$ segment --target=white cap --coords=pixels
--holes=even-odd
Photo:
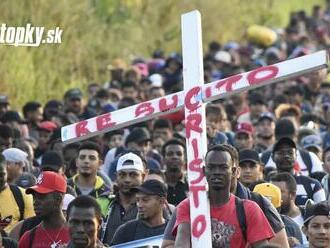
[[[16,162],[24,162],[27,158],[28,154],[25,152],[17,148],[8,148],[3,151],[2,154],[5,158],[6,161],[18,163]]]
[[[65,194],[63,200],[62,210],[66,211],[70,202],[74,200],[75,198],[73,195],[69,194]]]
[[[144,170],[143,162],[141,158],[137,155],[131,152],[129,152],[119,157],[117,164],[116,172],[117,171],[129,169],[138,170],[143,172]],[[130,160],[134,163],[125,163]]]
[[[221,62],[228,64],[232,63],[231,62],[231,56],[229,52],[224,51],[220,51],[216,53],[214,57],[215,60]]]
[[[149,76],[149,80],[152,82],[152,86],[155,87],[162,87],[163,79],[161,75],[159,74],[151,74],[153,75]]]

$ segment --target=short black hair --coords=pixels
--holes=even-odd
[[[86,142],[81,143],[78,149],[78,153],[82,150],[93,150],[97,151],[98,155],[101,156],[101,149],[99,145],[97,143],[89,141],[84,141]]]
[[[135,82],[133,81],[128,80],[128,81],[123,82],[121,85],[121,89],[133,87],[133,88],[137,89],[137,86]]]
[[[295,178],[290,174],[286,172],[281,172],[283,173],[278,173],[270,177],[270,181],[273,182],[285,182],[290,193],[295,193],[297,190],[297,184]]]
[[[12,128],[7,125],[4,124],[0,124],[0,137],[6,139],[10,138],[14,138],[14,133]]]
[[[230,155],[233,162],[233,166],[235,167],[238,166],[239,162],[239,157],[238,152],[236,148],[228,144],[216,144],[218,145],[211,146],[208,150],[205,156],[205,159],[209,153],[209,152],[213,151],[217,151],[228,152]]]
[[[78,150],[80,148],[80,144],[78,143],[72,143],[65,145],[63,148],[63,153],[67,150]]]
[[[178,145],[183,147],[186,154],[186,147],[184,143],[177,139],[171,139],[169,140],[163,145],[161,151],[164,158],[165,155],[165,151],[167,146],[174,145]]]
[[[218,104],[207,104],[206,107],[206,116],[208,116],[208,115],[213,113],[214,114],[218,115],[220,117],[218,118],[223,118],[227,116],[227,114],[223,106]]]
[[[83,195],[76,197],[74,200],[69,203],[67,210],[67,219],[69,219],[71,210],[73,207],[86,209],[91,208],[93,208],[95,212],[96,217],[99,221],[102,219],[102,215],[101,208],[96,199],[88,195]]]
[[[158,119],[154,122],[153,129],[160,128],[167,128],[172,129],[172,123],[167,119]]]
[[[29,112],[33,112],[37,110],[37,109],[42,107],[42,106],[39,102],[33,101],[29,102],[28,102],[24,105],[22,111],[23,109],[23,114],[25,118],[26,118],[26,117]]]

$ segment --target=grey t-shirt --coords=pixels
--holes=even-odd
[[[150,227],[145,224],[142,220],[132,220],[120,226],[115,233],[111,243],[111,245],[116,245],[132,241],[146,238],[161,235],[164,233],[165,229],[167,223],[165,222],[164,224],[154,227]]]

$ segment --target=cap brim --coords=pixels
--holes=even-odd
[[[256,161],[256,160],[249,158],[245,158],[247,159],[243,159],[239,161],[239,163],[246,162],[253,162],[257,164],[258,164],[262,163],[260,161]]]
[[[319,150],[320,151],[322,151],[322,148],[320,146],[314,145],[307,145],[303,147],[306,149],[311,148],[315,148]]]
[[[41,185],[35,185],[37,186],[33,186],[27,189],[26,190],[26,194],[32,194],[36,192],[42,194],[46,194],[48,193],[55,192],[55,190],[40,186]]]
[[[264,117],[260,117],[258,120],[258,122],[260,122],[264,120],[265,119],[267,119],[274,122],[275,121],[274,118],[273,118],[266,116],[262,116]]]
[[[240,131],[236,131],[236,135],[237,134],[243,133],[248,135],[252,135],[252,133],[247,131],[239,130]]]
[[[138,186],[140,187],[135,187],[131,189],[131,192],[136,193],[140,192],[148,195],[158,195],[153,192],[145,188]]]

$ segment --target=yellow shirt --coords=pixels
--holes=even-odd
[[[20,216],[19,208],[16,202],[13,194],[11,191],[9,186],[7,186],[4,190],[0,192],[0,216],[2,220],[7,217],[13,216],[12,217],[11,221],[8,225],[4,230],[8,233],[13,228],[15,224],[19,222]],[[24,189],[20,188],[23,198],[25,207],[24,210],[24,219],[35,215],[33,207],[33,200],[32,195],[28,195],[26,194]]]

